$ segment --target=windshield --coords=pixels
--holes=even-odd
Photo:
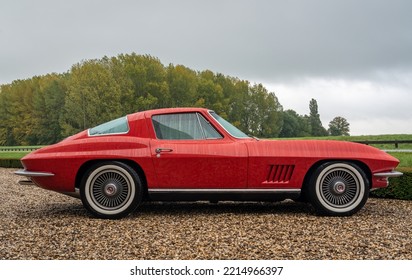
[[[251,138],[233,125],[212,111],[209,112],[209,113],[229,134],[237,138]]]

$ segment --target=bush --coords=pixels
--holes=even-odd
[[[389,187],[377,190],[371,193],[371,196],[375,197],[390,198],[406,200],[412,200],[412,168],[407,168],[399,170],[405,174],[403,176],[395,178],[389,178]]]
[[[23,167],[19,159],[0,159],[0,167],[7,168],[21,168]]]

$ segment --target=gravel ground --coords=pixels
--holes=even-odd
[[[121,259],[292,259],[412,259],[412,201],[406,201],[377,199],[371,198],[359,213],[351,217],[340,218],[315,216],[311,207],[305,204],[286,201],[279,203],[158,203],[143,204],[135,213],[121,220],[102,220],[91,217],[84,209],[80,200],[34,187],[20,186],[16,183],[19,179],[12,174],[13,169],[0,169],[0,259]]]

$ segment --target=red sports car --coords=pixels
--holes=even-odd
[[[103,218],[121,218],[135,210],[144,201],[173,201],[204,200],[214,202],[221,200],[244,201],[278,201],[288,198],[309,201],[320,214],[343,216],[355,214],[366,202],[370,190],[388,186],[388,178],[403,175],[394,170],[399,162],[396,158],[367,145],[336,141],[296,140],[260,140],[248,136],[211,110],[196,108],[175,108],[139,112],[105,123],[72,136],[56,144],[36,150],[22,159],[24,169],[15,173],[29,178],[20,184],[34,184],[40,187],[81,198],[83,205],[96,216]]]

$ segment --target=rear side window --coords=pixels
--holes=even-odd
[[[199,114],[197,113],[184,113],[180,114],[174,114],[156,115],[152,117],[152,121],[156,135],[157,139],[181,140],[185,140],[190,139],[194,140],[211,139],[218,139],[223,137]]]
[[[128,122],[127,117],[122,117],[117,119],[116,119],[102,124],[88,130],[89,137],[90,136],[94,136],[112,134],[124,134],[128,132],[129,130]]]

